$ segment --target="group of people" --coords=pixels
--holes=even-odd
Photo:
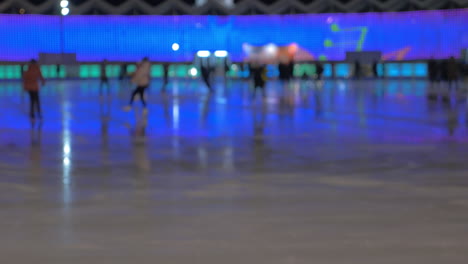
[[[123,64],[119,77],[120,81],[130,76],[131,81],[136,86],[131,95],[128,105],[123,108],[128,111],[132,110],[132,105],[136,97],[139,96],[143,109],[143,113],[148,113],[147,104],[145,100],[145,92],[150,84],[151,78],[150,74],[151,70],[151,63],[146,56],[141,62],[137,63],[137,69],[130,75],[127,73],[127,64]],[[33,119],[42,118],[39,96],[39,84],[45,85],[45,80],[42,74],[39,66],[36,60],[30,60],[27,70],[23,72],[23,79],[24,89],[28,92],[30,99],[30,117]],[[437,61],[432,59],[428,61],[428,71],[429,79],[432,83],[440,81],[456,82],[459,77],[460,66],[452,56],[449,60]],[[253,98],[259,90],[265,98],[266,94],[265,87],[267,79],[267,68],[265,64],[259,61],[253,60],[247,64],[250,72],[249,78],[253,81]],[[279,80],[286,82],[293,78],[294,62],[290,61],[278,63]],[[213,69],[210,65],[200,64],[201,75],[209,91],[214,92],[210,80]],[[109,94],[109,80],[106,70],[107,62],[105,59],[101,65],[100,76],[100,95],[103,95],[103,87],[106,86]],[[163,66],[163,84],[162,91],[164,92],[168,83],[169,64],[165,63]],[[319,62],[315,63],[316,71],[316,79],[321,81],[324,70],[323,65]],[[355,74],[358,79],[360,75],[360,65],[356,61],[355,70]],[[374,74],[377,74],[376,63],[373,66]]]
[[[42,116],[41,106],[39,96],[40,83],[43,87],[46,82],[39,65],[34,59],[29,62],[27,69],[22,73],[23,83],[23,89],[29,94],[30,100],[30,110],[29,115],[32,120],[38,119],[41,120]],[[131,80],[136,86],[131,95],[130,100],[128,105],[124,107],[124,110],[129,111],[136,96],[139,95],[143,108],[143,113],[147,114],[147,106],[144,94],[150,83],[151,79],[150,74],[151,64],[146,56],[141,62],[137,64],[137,69],[131,76]],[[107,90],[109,94],[109,80],[106,71],[107,62],[105,59],[101,65],[100,78],[100,94],[102,97],[104,86],[107,86]]]
[[[447,60],[438,61],[432,58],[428,62],[428,71],[429,79],[431,83],[440,82],[440,81],[447,82],[450,84],[457,82],[459,78],[460,72],[463,72],[462,65],[461,66],[453,56]]]

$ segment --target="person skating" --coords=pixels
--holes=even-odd
[[[449,88],[450,89],[452,85],[453,83],[455,87],[457,89],[458,89],[458,85],[459,69],[458,64],[455,58],[453,56],[448,60],[446,69],[447,73],[447,77]]]
[[[263,98],[266,98],[266,94],[265,87],[267,77],[266,74],[266,66],[257,62],[255,62],[251,67],[251,75],[253,79],[254,84],[253,91],[253,98],[255,98],[257,90],[260,90],[262,94]]]
[[[168,63],[164,63],[163,66],[163,84],[161,90],[161,92],[165,93],[166,91],[167,86],[169,82],[169,70],[170,64]]]
[[[30,97],[30,118],[34,120],[36,118],[36,114],[39,119],[42,119],[40,103],[39,94],[39,86],[38,81],[41,81],[42,85],[45,85],[45,79],[44,79],[39,66],[35,60],[31,60],[28,66],[28,69],[24,72],[23,77],[23,82],[24,90],[27,91]]]
[[[315,65],[316,67],[316,79],[317,81],[321,81],[322,79],[323,74],[324,70],[324,68],[322,64],[323,63],[318,62],[317,61]]]
[[[131,110],[134,99],[136,95],[139,95],[142,104],[144,108],[143,113],[147,114],[147,107],[146,102],[144,96],[145,91],[148,87],[150,82],[150,71],[151,65],[148,58],[146,56],[138,66],[136,71],[133,74],[131,81],[138,86],[133,91],[128,107],[127,105],[123,110],[129,111]]]
[[[211,84],[211,76],[212,68],[208,65],[202,65],[201,68],[201,73],[203,80],[210,92],[211,93],[215,92],[214,91]]]
[[[107,90],[107,94],[109,94],[110,87],[109,86],[109,82],[106,69],[108,61],[104,59],[100,66],[100,80],[99,95],[102,96],[103,94],[103,87],[106,86]]]

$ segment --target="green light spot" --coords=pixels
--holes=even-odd
[[[340,29],[338,25],[339,24],[334,23],[332,24],[331,25],[331,30],[332,32],[336,32],[340,31]]]
[[[328,48],[333,47],[334,44],[333,43],[330,39],[325,39],[324,44],[324,46]]]
[[[327,61],[328,60],[326,55],[320,55],[319,58],[320,61]]]

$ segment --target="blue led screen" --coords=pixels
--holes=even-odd
[[[394,13],[325,14],[250,16],[68,16],[64,17],[37,15],[0,15],[0,61],[24,61],[38,57],[38,52],[55,53],[76,53],[79,61],[99,61],[103,59],[114,61],[136,61],[147,55],[153,61],[191,61],[197,50],[228,50],[233,61],[241,61],[246,55],[243,49],[243,43],[259,46],[271,43],[281,46],[296,43],[301,53],[307,54],[310,59],[335,60],[344,60],[346,51],[381,51],[385,60],[404,60],[436,58],[458,57],[462,49],[468,47],[468,10],[449,10],[445,11],[422,11]],[[172,43],[180,43],[179,51],[172,51]]]

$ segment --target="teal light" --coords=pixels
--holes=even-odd
[[[335,76],[339,78],[346,78],[350,76],[350,65],[347,63],[339,63],[335,65]]]
[[[404,77],[410,77],[414,76],[413,71],[413,64],[411,63],[402,63],[401,66],[401,76]]]
[[[163,66],[158,64],[156,65],[152,65],[151,68],[151,77],[158,78],[163,76]]]
[[[328,63],[327,63],[323,65],[324,67],[324,74],[323,72],[324,77],[332,77],[332,65]]]
[[[396,63],[387,63],[385,67],[386,72],[386,76],[391,77],[400,77],[401,75],[400,64]]]
[[[417,77],[427,77],[428,75],[428,71],[427,64],[425,63],[415,63],[414,66],[414,75]]]

